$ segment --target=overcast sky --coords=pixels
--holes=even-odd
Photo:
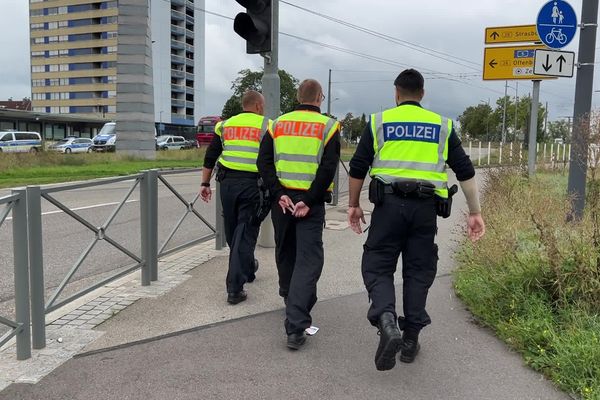
[[[424,1],[402,0],[332,0],[326,1],[304,0],[289,0],[288,2],[430,49],[453,55],[459,65],[371,36],[282,3],[280,28],[282,32],[387,60],[397,65],[390,65],[344,53],[286,36],[280,38],[280,66],[299,79],[317,78],[326,88],[328,69],[333,69],[332,110],[336,115],[370,113],[393,105],[393,80],[406,65],[426,73],[426,89],[425,106],[454,119],[469,105],[495,100],[504,94],[504,82],[484,82],[481,78],[485,26],[533,24],[544,0],[430,0]],[[232,21],[208,14],[206,20],[206,115],[219,114],[225,101],[230,95],[230,86],[238,71],[245,68],[258,69],[262,66],[262,57],[245,55],[245,43],[233,32]],[[4,7],[0,17],[3,33],[0,37],[0,99],[30,96],[28,9],[27,0],[0,0]],[[572,115],[575,79],[563,79],[542,82],[540,100],[549,104],[551,120]],[[206,9],[232,17],[243,9],[233,0],[206,0]],[[531,92],[531,82],[519,81],[519,96]],[[581,0],[574,0],[570,2],[580,17]],[[578,40],[577,36],[565,50],[577,50]],[[515,96],[515,81],[511,81],[508,95]],[[600,93],[594,93],[594,106],[600,104]]]

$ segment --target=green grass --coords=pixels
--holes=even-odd
[[[120,156],[113,153],[71,154],[57,154],[46,152],[35,154],[0,154],[0,188],[65,182],[115,176],[122,176],[137,173],[142,170],[156,168],[162,169],[177,168],[196,168],[202,166],[205,148],[196,150],[158,152],[155,160],[146,160]]]
[[[492,171],[484,190],[484,211],[488,232],[482,241],[475,245],[464,244],[457,258],[459,268],[456,273],[455,290],[482,323],[494,329],[497,335],[522,354],[528,364],[548,377],[564,390],[587,400],[600,399],[600,237],[599,198],[589,198],[586,215],[580,223],[564,223],[568,205],[565,197],[566,177],[556,174],[540,173],[532,182],[522,178],[522,174],[514,171]]]

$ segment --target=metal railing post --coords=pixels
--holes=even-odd
[[[29,270],[27,219],[26,189],[17,189],[12,191],[13,194],[19,195],[19,199],[15,201],[13,209],[13,243],[14,265],[15,301],[15,311],[16,321],[19,326],[16,337],[17,359],[24,360],[31,357],[30,316],[29,289]]]
[[[158,239],[157,232],[158,214],[157,207],[158,203],[157,194],[157,177],[158,175],[156,170],[143,171],[142,181],[140,185],[140,215],[141,221],[140,225],[141,231],[141,248],[143,263],[141,276],[142,286],[149,286],[151,282],[158,280],[158,263],[157,259],[158,247]]]
[[[222,206],[221,202],[220,189],[220,183],[216,181],[215,202],[216,216],[215,250],[222,250],[226,245],[226,239],[224,229],[224,222]]]
[[[339,161],[338,163],[334,178],[334,184],[332,196],[332,200],[331,204],[332,206],[336,206],[338,205],[339,197],[339,169]]]
[[[41,192],[39,186],[28,186],[26,190],[28,217],[27,221],[28,227],[29,269],[29,277],[31,298],[31,317],[32,343],[33,349],[43,349],[46,345],[45,320],[45,297],[43,255],[43,248],[41,202]]]

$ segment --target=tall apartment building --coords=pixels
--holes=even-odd
[[[30,0],[30,22],[32,89],[33,111],[40,112],[102,116],[113,120],[116,111],[117,65],[118,49],[117,42],[119,9],[117,0]],[[168,124],[193,125],[201,117],[200,104],[201,96],[204,90],[204,12],[204,0],[149,0],[150,5],[155,107],[155,121]]]

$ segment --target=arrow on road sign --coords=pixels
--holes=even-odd
[[[542,66],[547,73],[552,67],[552,64],[550,64],[550,56],[548,55],[546,55],[546,63],[544,64],[542,64]]]
[[[500,36],[495,30],[490,36],[491,38],[495,40],[496,39]]]
[[[538,49],[535,51],[534,68],[534,74],[539,75],[559,77],[572,77],[574,72],[575,60],[575,52],[556,51],[545,49]]]
[[[562,72],[563,68],[563,63],[565,63],[567,61],[563,55],[561,55],[557,60],[557,61],[559,64],[559,72]]]
[[[498,63],[494,60],[496,59],[492,59],[489,64],[491,68],[495,68],[495,67]]]

